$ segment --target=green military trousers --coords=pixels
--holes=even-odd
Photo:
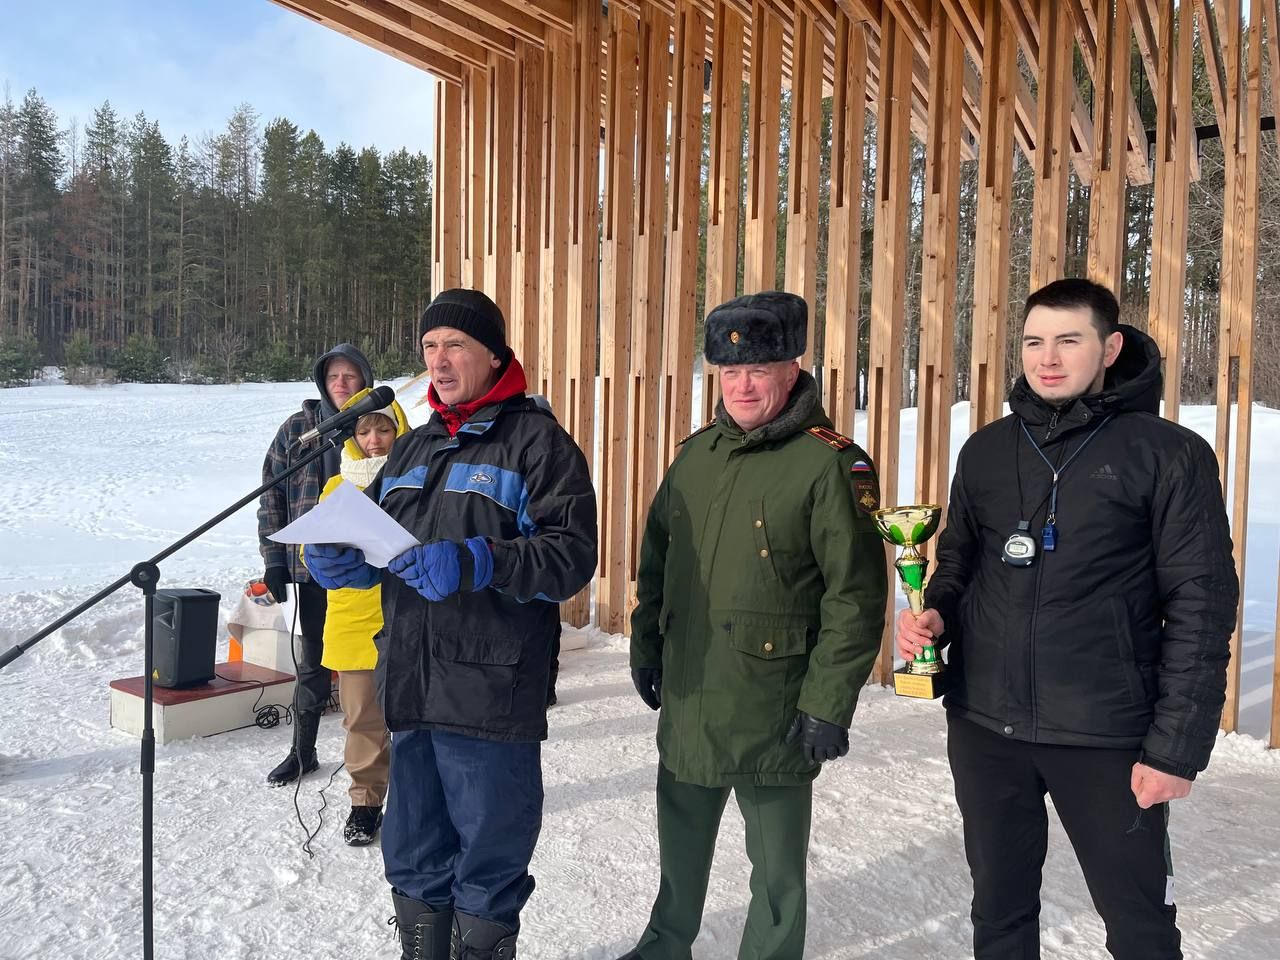
[[[745,822],[746,850],[752,866],[749,882],[751,897],[738,960],[802,960],[806,926],[806,865],[812,810],[812,783],[793,786],[740,785],[732,788]],[[676,781],[672,773],[659,763],[657,790],[657,820],[660,849],[660,887],[648,925],[633,954],[641,960],[690,960],[692,944],[700,928],[718,829],[731,787],[705,787]]]

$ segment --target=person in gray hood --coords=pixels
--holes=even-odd
[[[326,608],[326,591],[314,582],[294,551],[267,538],[314,506],[325,483],[340,470],[340,451],[334,448],[286,481],[262,494],[257,516],[261,551],[265,568],[263,580],[277,602],[286,600],[288,583],[295,583],[301,637],[294,702],[295,733],[289,755],[267,775],[268,785],[281,786],[318,767],[315,745],[319,721],[330,696],[331,673],[321,666],[322,640]],[[263,482],[270,480],[305,452],[295,448],[299,436],[337,413],[349,398],[374,382],[371,365],[362,352],[351,344],[341,343],[318,358],[313,367],[313,378],[321,396],[307,401],[279,427],[263,462]]]

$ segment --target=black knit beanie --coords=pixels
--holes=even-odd
[[[438,327],[448,327],[462,331],[490,350],[498,359],[505,363],[511,355],[505,339],[505,322],[499,307],[483,292],[471,289],[454,288],[443,291],[432,300],[422,315],[419,341],[429,331]]]

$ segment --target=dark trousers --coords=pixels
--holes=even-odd
[[[806,864],[812,808],[812,783],[795,786],[765,786],[743,785],[732,788],[746,825],[746,851],[752,866],[749,883],[751,898],[738,956],[740,960],[802,960],[806,919]],[[649,923],[635,949],[641,960],[688,960],[700,927],[718,830],[731,788],[712,788],[678,782],[667,768],[659,764],[657,790],[657,820],[660,850],[660,886]]]
[[[1042,745],[1013,740],[961,718],[949,720],[948,751],[963,823],[966,852],[974,884],[972,909],[975,960],[1038,960],[1041,872],[1047,849],[1048,820],[1044,798],[1048,793],[1073,847],[1096,908],[1106,927],[1108,952],[1118,960],[1181,960],[1180,940],[1172,898],[1172,873],[1167,834],[1167,803],[1141,811],[1129,788],[1138,750]]]
[[[300,637],[297,665],[297,682],[295,690],[296,714],[313,714],[317,717],[324,712],[330,697],[332,682],[331,672],[321,665],[323,650],[323,636],[327,604],[327,592],[314,582],[295,583],[295,595],[297,600]],[[311,743],[302,745],[308,751],[314,748],[314,737]]]
[[[417,730],[392,734],[390,782],[382,834],[382,849],[386,877],[397,892],[438,909],[452,904],[455,910],[518,930],[520,912],[535,886],[528,869],[540,830],[543,804],[540,744],[494,741],[437,731]]]

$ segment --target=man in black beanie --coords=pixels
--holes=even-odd
[[[521,910],[535,886],[528,869],[540,829],[543,798],[539,744],[547,735],[547,689],[560,603],[588,584],[597,560],[596,499],[583,453],[547,410],[525,395],[525,374],[506,341],[501,310],[480,291],[455,289],[437,295],[421,317],[421,349],[431,380],[427,398],[435,413],[428,422],[397,441],[382,472],[365,492],[421,542],[379,571],[353,548],[306,547],[306,562],[316,579],[327,588],[382,586],[385,627],[378,637],[377,677],[392,741],[392,768],[381,844],[405,958],[423,960],[513,960]]]

